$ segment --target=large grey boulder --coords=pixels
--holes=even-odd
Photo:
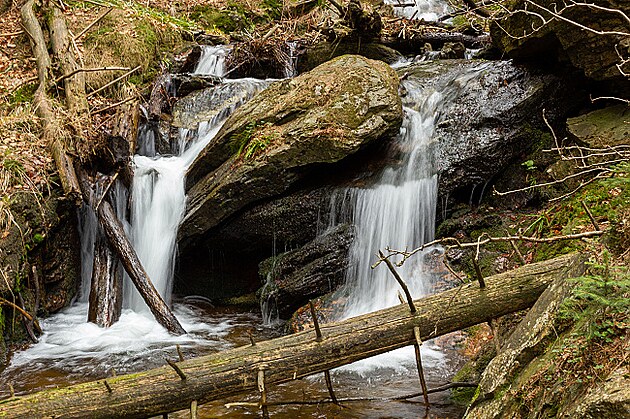
[[[439,91],[448,96],[436,117],[437,123],[435,135],[437,145],[435,149],[436,169],[439,175],[439,193],[442,197],[453,196],[454,192],[470,196],[476,186],[479,191],[496,175],[510,164],[516,162],[520,163],[547,130],[542,119],[542,110],[547,109],[547,119],[558,128],[569,109],[579,103],[580,91],[568,87],[565,81],[556,76],[528,69],[508,61],[485,62],[476,60],[442,60],[415,64],[398,70],[408,79],[425,89]],[[570,91],[573,97],[570,101],[566,93]]]
[[[248,205],[281,194],[298,181],[326,165],[335,163],[358,151],[376,140],[392,137],[398,130],[402,120],[402,109],[398,91],[398,75],[384,63],[357,56],[347,55],[330,61],[294,79],[276,82],[233,113],[216,136],[194,162],[187,173],[188,202],[186,215],[180,228],[180,238],[186,239],[203,234]]]

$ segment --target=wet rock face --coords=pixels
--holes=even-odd
[[[326,231],[314,240],[302,247],[265,260],[260,265],[260,277],[267,281],[267,285],[262,289],[261,296],[262,301],[272,300],[276,307],[281,318],[289,318],[293,312],[313,298],[336,290],[343,282],[348,263],[347,253],[354,236],[354,227],[347,224],[342,224]]]
[[[407,77],[419,79],[428,87],[446,83],[456,86],[456,96],[447,101],[441,113],[438,117],[435,137],[439,143],[436,160],[439,177],[439,194],[444,197],[459,192],[469,196],[473,188],[483,189],[484,185],[511,162],[525,157],[535,142],[540,140],[534,131],[545,126],[542,120],[542,109],[547,109],[547,116],[553,125],[570,109],[566,84],[556,76],[529,71],[508,61],[491,62],[487,63],[461,60],[415,64],[399,71],[407,73]],[[580,102],[574,98],[580,93],[574,91],[573,105]],[[476,69],[476,73],[471,76],[471,69]]]
[[[346,55],[328,62],[294,79],[276,82],[233,113],[216,136],[192,165],[187,174],[188,203],[187,212],[180,228],[180,238],[187,239],[204,234],[247,205],[281,194],[298,181],[306,178],[324,165],[333,164],[357,152],[376,140],[390,138],[398,132],[402,119],[402,109],[398,91],[398,76],[387,64],[355,56]]]
[[[197,130],[200,123],[223,117],[220,112],[229,107],[236,108],[251,98],[252,94],[265,88],[268,84],[268,82],[252,80],[248,83],[230,83],[220,84],[216,86],[195,91],[178,100],[173,109],[173,119],[171,125],[177,128],[184,128],[192,130]]]
[[[620,63],[616,48],[626,58],[630,49],[630,37],[597,34],[553,17],[547,10],[561,10],[562,4],[552,0],[535,0],[534,3],[543,7],[528,4],[531,13],[518,12],[523,8],[523,2],[513,2],[510,15],[499,20],[491,25],[491,36],[495,45],[514,59],[545,62],[550,57],[559,57],[569,62],[575,67],[583,70],[586,76],[595,80],[624,79],[616,65]],[[573,7],[563,11],[562,16],[580,24],[598,31],[615,31],[628,33],[629,27],[620,14],[599,9],[584,7]],[[592,3],[605,8],[622,10],[627,14],[630,10],[628,3],[611,0],[597,0]],[[550,22],[543,25],[540,16]],[[531,28],[537,28],[536,32]]]

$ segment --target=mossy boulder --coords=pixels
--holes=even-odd
[[[567,127],[572,136],[581,143],[594,148],[603,148],[629,144],[630,142],[630,113],[630,108],[626,104],[622,105],[611,106],[593,111],[567,120]]]
[[[548,10],[561,9],[561,5],[553,0],[534,0],[535,5],[527,4],[528,12],[523,12],[525,2],[511,1],[510,14],[491,23],[491,35],[494,44],[511,58],[523,60],[545,62],[552,56],[568,62],[573,66],[582,70],[586,76],[595,80],[624,80],[617,64],[621,64],[618,53],[626,58],[630,45],[630,37],[617,35],[602,35],[581,28],[564,20],[554,19]],[[628,25],[621,14],[611,11],[606,11],[604,8],[621,10],[627,14],[630,10],[627,2],[620,2],[613,0],[600,0],[593,2],[602,8],[573,6],[563,11],[562,17],[597,31],[628,33]],[[541,16],[548,23],[544,24]]]
[[[186,215],[180,228],[180,238],[191,238],[205,233],[246,206],[281,194],[297,182],[331,168],[336,163],[377,141],[392,138],[398,131],[402,121],[402,107],[398,92],[399,81],[396,72],[384,63],[352,55],[346,55],[330,61],[294,79],[275,82],[231,115],[216,136],[200,154],[187,173],[187,191],[189,196]]]

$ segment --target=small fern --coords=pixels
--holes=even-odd
[[[609,342],[612,337],[627,329],[627,318],[630,311],[630,273],[626,267],[611,266],[610,255],[605,250],[602,263],[591,263],[591,274],[571,279],[576,285],[569,298],[564,301],[561,313],[562,317],[574,320],[586,319],[588,324],[587,339],[597,338]]]

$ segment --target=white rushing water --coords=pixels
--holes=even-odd
[[[435,129],[444,109],[457,98],[458,93],[472,79],[479,76],[486,66],[481,66],[472,71],[455,73],[444,84],[425,88],[418,81],[404,80],[401,85],[403,91],[404,119],[394,147],[402,156],[400,165],[385,169],[375,187],[367,188],[352,188],[343,193],[341,207],[351,214],[351,220],[334,220],[331,222],[348,221],[356,226],[355,238],[349,250],[349,266],[346,273],[346,284],[339,294],[347,297],[342,318],[349,318],[399,304],[398,295],[401,289],[386,266],[382,264],[372,269],[379,251],[387,253],[386,249],[411,250],[433,239],[437,201],[437,176],[434,158],[436,144]],[[417,254],[396,269],[406,283],[414,300],[431,292],[432,276],[423,261],[426,253],[440,249],[428,249],[423,253]],[[413,349],[408,347],[353,364],[343,369],[364,372],[381,367],[401,369],[413,359]],[[438,367],[442,360],[441,354],[429,345],[423,345],[423,357],[429,366]],[[336,209],[339,203],[333,202],[332,207]],[[393,258],[394,263],[401,259]]]
[[[24,369],[31,374],[38,368],[52,368],[74,373],[81,371],[105,371],[111,367],[120,372],[130,368],[141,359],[159,358],[159,364],[163,364],[162,352],[172,350],[175,345],[205,347],[225,347],[226,343],[220,338],[227,334],[233,323],[227,320],[214,323],[200,322],[197,313],[183,305],[176,306],[174,312],[188,335],[173,337],[156,322],[128,277],[125,278],[122,316],[119,321],[109,328],[102,328],[86,321],[87,316],[94,243],[98,232],[97,220],[92,211],[84,207],[80,219],[82,270],[82,284],[77,302],[70,307],[42,321],[43,334],[37,344],[15,354],[5,374]],[[133,157],[134,171],[130,224],[126,222],[127,193],[122,184],[117,183],[110,193],[114,198],[116,210],[142,263],[159,293],[167,302],[170,298],[176,249],[177,230],[185,209],[185,172],[199,153],[215,135],[227,117],[239,106],[268,85],[267,81],[251,79],[227,80],[210,99],[225,101],[222,109],[219,104],[214,120],[200,123],[195,136],[186,130],[181,130],[179,144],[173,146],[175,154],[161,156],[155,152],[155,144],[148,144],[138,149],[151,151],[149,156],[137,155]],[[197,67],[196,73],[222,76],[224,71],[225,48],[211,47]],[[153,130],[140,130],[139,142],[155,141]]]
[[[435,21],[441,17],[449,13],[450,7],[446,1],[442,0],[385,0],[385,3],[393,6],[396,14],[399,16],[411,19],[430,21]]]
[[[156,289],[166,302],[170,300],[176,252],[176,239],[179,224],[184,214],[186,202],[184,181],[186,171],[199,153],[214,136],[222,125],[222,121],[213,121],[191,146],[187,148],[185,142],[187,135],[187,130],[180,131],[180,144],[176,147],[178,155],[157,157],[136,155],[133,160],[135,169],[132,188],[133,194],[131,216],[131,240],[141,262]],[[205,46],[194,74],[223,76],[226,48]],[[135,311],[148,311],[149,309],[129,278],[125,277],[124,306]],[[144,140],[139,138],[140,143]]]
[[[201,46],[201,56],[193,74],[208,75],[212,75],[221,77],[225,75],[225,62],[226,56],[229,51],[229,47],[222,46]]]

